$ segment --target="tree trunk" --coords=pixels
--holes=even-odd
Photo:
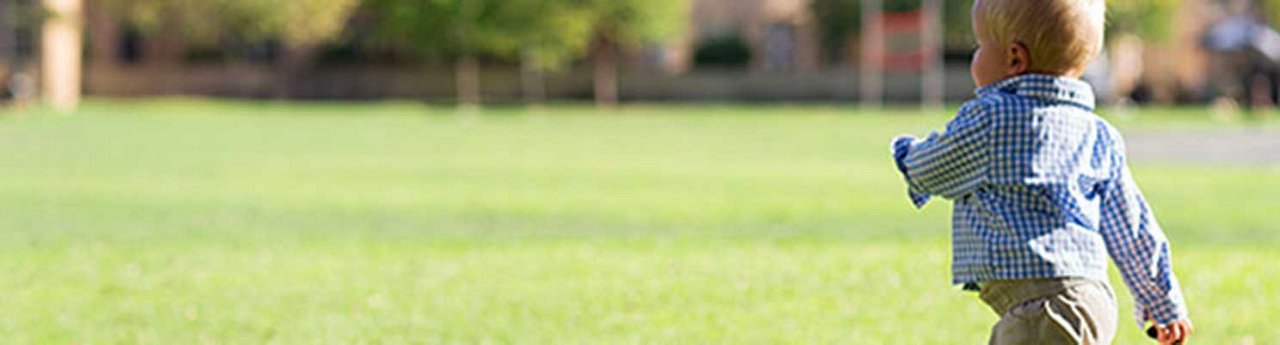
[[[279,60],[279,68],[275,69],[276,77],[273,83],[273,97],[280,99],[289,99],[296,96],[293,91],[301,76],[309,69],[313,67],[314,59],[319,49],[313,45],[308,45],[296,46],[289,44],[285,44],[282,48],[281,54]]]
[[[463,107],[474,107],[479,105],[481,101],[480,80],[480,67],[477,59],[474,55],[466,54],[459,57],[456,63],[456,91],[458,104]]]
[[[8,1],[0,0],[0,12],[6,15],[0,15],[0,103],[7,96],[11,70],[17,67],[12,65],[10,58],[16,58],[16,32],[9,20],[12,16],[7,14],[13,13],[12,5]]]
[[[883,26],[883,4],[881,0],[861,0],[862,41],[859,82],[860,94],[862,105],[868,107],[880,107],[883,102],[883,59],[885,40]]]
[[[597,107],[608,109],[616,108],[618,103],[618,75],[617,46],[607,40],[600,40],[596,48],[594,68],[594,94]]]
[[[51,108],[60,112],[74,111],[79,105],[82,86],[82,64],[83,4],[82,0],[44,0],[43,5],[53,14],[51,18],[45,21],[42,29],[41,54],[42,96]]]
[[[525,101],[530,105],[536,106],[542,104],[546,98],[546,84],[543,71],[535,54],[527,52],[522,56],[522,87]]]
[[[944,105],[945,97],[945,68],[943,52],[943,43],[942,0],[923,0],[922,5],[924,11],[921,29],[921,50],[924,54],[924,66],[922,85],[922,106],[929,111],[941,111]]]

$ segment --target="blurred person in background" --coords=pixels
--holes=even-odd
[[[33,77],[26,72],[16,71],[7,65],[0,64],[0,107],[11,107],[22,109],[34,102],[37,95],[36,90],[36,83]]]
[[[1228,3],[1225,16],[1210,27],[1203,39],[1203,46],[1212,54],[1214,83],[1219,95],[1219,100],[1214,103],[1225,104],[1232,103],[1240,105],[1250,112],[1256,108],[1269,108],[1280,102],[1280,33],[1269,26],[1262,17],[1262,11],[1254,0],[1236,0]]]

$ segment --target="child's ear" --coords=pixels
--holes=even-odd
[[[1030,69],[1031,64],[1029,51],[1025,45],[1019,42],[1015,42],[1009,45],[1008,58],[1009,56],[1009,62],[1008,69],[1009,75],[1021,75],[1027,73]]]

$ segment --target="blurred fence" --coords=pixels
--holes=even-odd
[[[163,67],[137,67],[109,65],[89,67],[86,71],[86,91],[94,95],[132,97],[160,95],[207,95],[227,97],[328,99],[348,99],[352,100],[389,98],[439,100],[450,100],[455,97],[453,69],[447,66],[421,67],[401,66],[383,67],[368,65],[345,67],[321,67],[292,77],[280,77],[276,69],[268,65],[218,65]],[[624,100],[641,101],[673,100],[678,101],[768,101],[773,100],[853,102],[859,99],[858,73],[850,68],[812,72],[761,72],[698,70],[675,75],[641,70],[624,71],[620,78],[620,95]],[[513,66],[487,66],[481,70],[482,93],[487,101],[512,102],[523,99],[520,68]],[[553,99],[589,99],[592,95],[592,81],[587,66],[546,76],[546,95]],[[921,76],[917,74],[890,74],[885,81],[885,99],[891,102],[918,102],[921,98]],[[966,65],[948,65],[946,80],[947,99],[954,101],[964,99],[971,94],[973,87]]]

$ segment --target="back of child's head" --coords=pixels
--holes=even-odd
[[[973,19],[982,21],[985,32],[976,33],[987,37],[1005,49],[1012,44],[1022,44],[1029,51],[1030,63],[1029,70],[1038,73],[1065,75],[1082,73],[1089,63],[1101,53],[1104,39],[1105,11],[1106,6],[1104,0],[976,0]]]

